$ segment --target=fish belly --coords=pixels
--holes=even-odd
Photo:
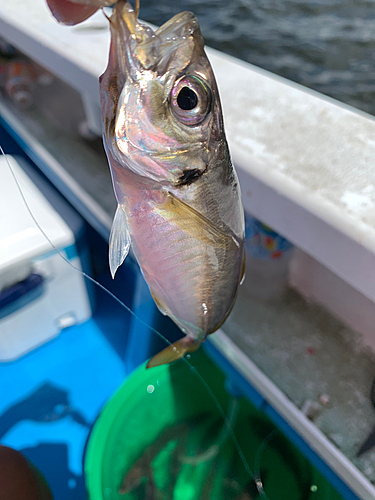
[[[243,249],[239,248],[228,237],[219,242],[204,236],[200,227],[193,231],[189,220],[183,217],[177,218],[168,212],[166,213],[152,203],[139,203],[130,210],[128,217],[131,231],[133,249],[157,305],[164,313],[171,317],[186,334],[196,340],[201,340],[218,328],[225,319],[234,302],[240,278]]]

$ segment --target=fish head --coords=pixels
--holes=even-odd
[[[130,4],[121,0],[115,4],[110,22],[111,28],[111,46],[108,67],[101,79],[101,100],[104,128],[104,140],[106,148],[118,164],[142,176],[167,186],[174,186],[195,179],[205,172],[215,153],[218,143],[225,141],[219,97],[212,69],[204,50],[204,44],[197,20],[191,12],[183,12],[175,16],[158,29],[154,30],[138,20]]]

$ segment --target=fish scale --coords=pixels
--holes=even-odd
[[[175,289],[179,293],[170,299],[171,303],[168,310],[184,309],[177,314],[180,319],[188,322],[198,314],[198,309],[202,307],[199,298],[199,288],[202,282],[202,272],[205,272],[205,267],[202,262],[202,251],[197,243],[186,233],[177,229],[172,223],[165,221],[161,236],[156,233],[155,238],[148,232],[134,230],[133,237],[137,250],[136,255],[148,255],[150,246],[152,250],[152,265],[151,269],[143,262],[141,257],[139,261],[142,267],[146,269],[145,278],[154,294],[158,296],[161,303],[166,304],[167,297],[170,289]],[[192,265],[192,259],[198,259],[199,265]],[[199,329],[202,325],[197,325]]]

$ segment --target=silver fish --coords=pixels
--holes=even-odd
[[[108,67],[100,79],[103,137],[118,205],[111,232],[109,258],[112,277],[125,259],[131,245],[158,308],[179,326],[186,336],[151,359],[148,367],[170,362],[197,349],[202,341],[221,326],[232,309],[244,271],[244,216],[238,180],[231,161],[224,130],[221,106],[214,74],[204,50],[204,43],[197,20],[191,12],[181,12],[155,31],[137,19],[137,14],[128,2],[120,0],[115,5],[110,19],[111,41]]]
[[[181,464],[179,458],[179,453],[185,450],[190,430],[189,422],[183,422],[172,427],[164,429],[156,440],[145,449],[143,453],[135,462],[123,477],[119,492],[120,496],[132,492],[140,486],[145,478],[147,482],[145,490],[145,500],[157,500],[157,498],[166,498],[158,490],[154,478],[154,471],[152,463],[161,451],[172,441],[176,441],[176,446],[173,450],[171,460],[171,469],[165,471],[169,477],[170,487],[174,486]],[[195,419],[191,419],[193,424]]]

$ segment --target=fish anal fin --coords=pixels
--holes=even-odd
[[[195,352],[199,347],[201,343],[200,341],[195,341],[189,337],[186,336],[181,339],[170,345],[150,359],[146,367],[149,368],[171,363],[180,359],[187,353]]]
[[[112,277],[113,279],[117,270],[123,263],[129,251],[131,240],[130,233],[125,212],[120,205],[118,205],[113,222],[110,235],[109,244],[109,264]]]

